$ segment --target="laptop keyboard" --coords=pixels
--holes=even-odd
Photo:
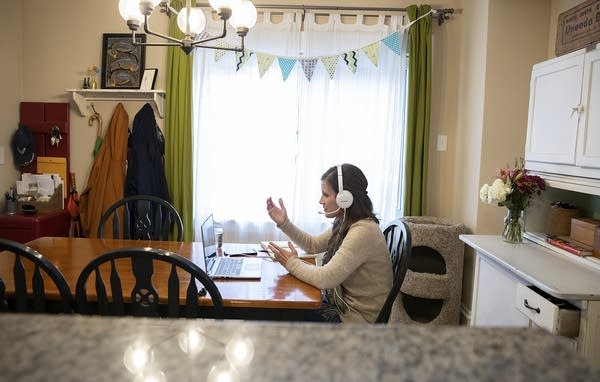
[[[243,263],[243,259],[221,258],[216,271],[215,274],[221,276],[221,275],[226,276],[235,276],[240,274],[242,267]]]

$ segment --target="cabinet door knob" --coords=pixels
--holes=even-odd
[[[533,311],[534,311],[539,314],[540,312],[540,308],[538,308],[540,307],[534,308],[531,306],[529,304],[527,300],[528,299],[524,299],[524,306],[529,309]]]
[[[570,117],[572,117],[574,113],[582,113],[583,111],[583,105],[579,105],[572,107],[572,111],[570,115]]]

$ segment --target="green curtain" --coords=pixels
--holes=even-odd
[[[192,153],[192,111],[191,107],[192,101],[191,89],[192,75],[192,57],[187,55],[178,47],[168,47],[166,75],[165,126],[166,152],[165,157],[165,171],[173,205],[180,212],[184,226],[184,240],[189,241],[193,240],[193,195],[192,178],[193,174]],[[178,38],[184,38],[177,25],[177,15],[173,14],[170,18],[169,29],[169,35]],[[180,0],[175,0],[170,2],[173,8],[180,9],[184,6],[184,2]]]
[[[404,201],[403,210],[404,216],[418,216],[425,213],[426,203],[429,131],[430,127],[431,92],[431,44],[432,16],[428,15],[414,23],[409,30],[409,64],[407,102],[407,129],[405,151]],[[431,5],[412,5],[407,8],[407,13],[411,21],[425,14],[431,10]]]

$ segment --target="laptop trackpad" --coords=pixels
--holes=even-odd
[[[260,263],[252,262],[248,262],[244,264],[244,270],[251,271],[255,271],[259,269],[260,267]]]

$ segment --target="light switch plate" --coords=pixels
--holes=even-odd
[[[0,165],[4,165],[5,163],[5,148],[4,146],[0,146]]]
[[[437,138],[437,151],[446,151],[447,149],[447,135],[438,135]]]

